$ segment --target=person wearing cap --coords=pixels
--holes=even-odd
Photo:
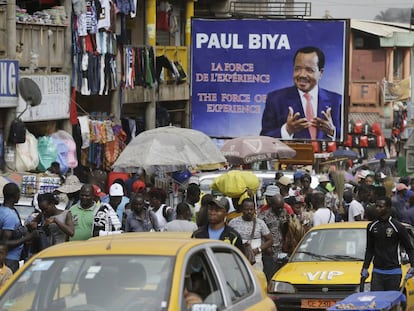
[[[329,191],[327,188],[327,186],[330,182],[328,175],[324,174],[319,176],[319,183],[317,187],[316,186],[315,191],[317,191],[321,192],[325,194]]]
[[[79,199],[80,192],[82,185],[82,184],[79,180],[79,178],[75,175],[69,175],[61,186],[55,190],[56,192],[66,194],[68,198],[67,203],[65,209],[70,209],[74,204],[78,203]]]
[[[79,202],[73,205],[70,209],[73,218],[73,222],[75,227],[75,231],[73,236],[68,239],[72,241],[86,240],[92,237],[94,220],[94,216],[99,206],[95,199],[95,192],[92,184],[85,184],[81,187],[79,196],[80,198]]]
[[[124,194],[123,186],[117,183],[113,183],[109,190],[109,203],[101,202],[94,216],[93,231],[93,236],[101,235],[105,232],[109,232],[118,231],[121,229],[122,225],[121,221],[116,212],[117,207],[121,201]]]
[[[278,186],[274,185],[268,185],[266,188],[266,190],[263,195],[264,195],[265,199],[265,204],[259,207],[259,211],[262,212],[263,212],[271,208],[269,201],[275,194],[280,194],[280,189]],[[285,202],[284,207],[284,208],[289,215],[293,215],[294,213],[290,205],[289,204]]]
[[[141,193],[145,192],[146,188],[146,183],[141,180],[137,180],[132,183],[132,192],[135,193]]]
[[[207,212],[208,216],[208,224],[199,228],[192,233],[192,238],[199,238],[221,240],[235,246],[244,254],[244,248],[241,236],[237,231],[230,226],[225,223],[225,220],[229,207],[228,199],[222,196],[220,197],[214,198],[207,203],[208,208]]]
[[[311,218],[310,213],[306,213],[305,208],[305,199],[303,195],[299,194],[295,194],[295,196],[293,196],[289,197],[289,202],[288,202],[294,212],[294,215],[291,215],[292,219],[296,220],[297,219],[302,226],[303,228],[304,233],[308,231],[311,227]]]
[[[242,216],[237,217],[233,219],[229,222],[229,226],[233,227],[239,233],[243,240],[243,243],[249,243],[251,246],[255,255],[255,263],[252,265],[263,272],[262,251],[265,251],[272,246],[273,240],[272,236],[269,229],[262,219],[258,219],[256,216],[256,211],[254,199],[247,198],[242,201]]]
[[[369,170],[362,170],[359,175],[359,184],[362,184],[373,185],[375,181],[375,174],[373,171]]]
[[[276,183],[280,190],[280,194],[285,198],[289,197],[290,196],[290,192],[289,194],[292,184],[292,179],[285,175],[283,177],[282,175]]]
[[[402,276],[400,252],[401,244],[408,255],[411,267],[407,272],[408,275],[413,275],[414,271],[414,249],[408,233],[405,227],[397,220],[391,216],[391,198],[385,196],[378,197],[376,201],[377,219],[367,225],[367,241],[364,261],[361,271],[361,277],[365,279],[369,277],[368,269],[372,261],[373,265],[371,284],[371,291],[391,291],[389,290],[399,291]]]
[[[106,196],[106,192],[105,194],[98,185],[94,184],[93,185],[95,198],[97,203],[100,203],[102,198]]]
[[[267,202],[270,208],[263,210],[259,210],[257,217],[263,220],[271,232],[273,240],[272,247],[262,254],[263,266],[264,266],[263,270],[266,276],[268,281],[271,279],[274,274],[281,266],[279,259],[279,255],[283,253],[282,249],[284,236],[286,232],[288,223],[288,215],[284,207],[285,203],[284,199],[280,193],[275,193],[273,196],[267,197]]]
[[[127,196],[126,195],[126,188],[125,183],[123,180],[119,178],[120,179],[115,179],[110,187],[110,190],[112,186],[116,184],[121,186],[122,187],[117,186],[113,186],[115,187],[113,192],[113,195],[111,195],[111,191],[109,191],[109,194],[101,198],[101,202],[103,203],[107,203],[112,206],[112,207],[116,212],[118,216],[119,219],[122,220],[124,216],[125,211],[125,207],[130,201],[129,197]]]
[[[374,179],[374,186],[382,186],[383,184],[384,179],[387,177],[385,174],[380,171],[376,171],[378,172],[375,172]]]

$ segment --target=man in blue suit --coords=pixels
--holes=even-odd
[[[337,140],[340,138],[341,122],[341,111],[342,99],[341,95],[321,88],[317,85],[324,71],[325,59],[324,53],[318,48],[309,46],[301,48],[295,52],[293,79],[295,86],[288,87],[270,92],[267,96],[265,109],[262,118],[262,126],[261,135],[270,136],[285,139]]]

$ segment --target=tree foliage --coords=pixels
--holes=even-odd
[[[397,8],[388,8],[388,9],[384,11],[380,11],[380,13],[375,16],[374,20],[390,22],[410,23],[410,20],[411,10],[407,9]]]

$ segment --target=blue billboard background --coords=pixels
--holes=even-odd
[[[299,20],[215,19],[192,19],[192,28],[191,65],[192,127],[214,137],[236,137],[246,135],[259,135],[261,128],[261,121],[265,103],[266,94],[273,90],[293,85],[293,59],[296,49],[306,46],[317,46],[325,53],[326,62],[322,78],[319,83],[320,87],[327,89],[345,96],[345,80],[346,40],[347,22],[343,20]],[[344,109],[343,103],[341,118],[341,133],[343,128]],[[239,75],[236,82],[230,80],[233,74]],[[248,82],[255,78],[256,82]]]

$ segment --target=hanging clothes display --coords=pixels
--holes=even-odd
[[[124,55],[123,60],[124,66],[122,66],[125,72],[121,72],[125,82],[124,87],[133,89],[135,86],[152,87],[155,85],[156,79],[154,49],[151,47],[138,47],[126,46],[123,51]]]
[[[126,4],[125,1],[95,0],[89,1],[85,1],[86,10],[73,10],[72,27],[72,45],[73,59],[72,76],[73,86],[77,91],[83,95],[109,95],[109,91],[117,89],[116,67],[117,41],[117,36],[116,19],[135,11],[135,7],[133,3]],[[122,11],[117,5],[121,5]]]
[[[127,136],[121,125],[115,123],[111,120],[95,120],[89,119],[89,141],[84,145],[89,145],[89,147],[82,149],[81,162],[82,166],[88,166],[109,171],[121,152],[125,148]],[[88,137],[83,135],[83,141],[82,145],[85,143],[84,138]]]

